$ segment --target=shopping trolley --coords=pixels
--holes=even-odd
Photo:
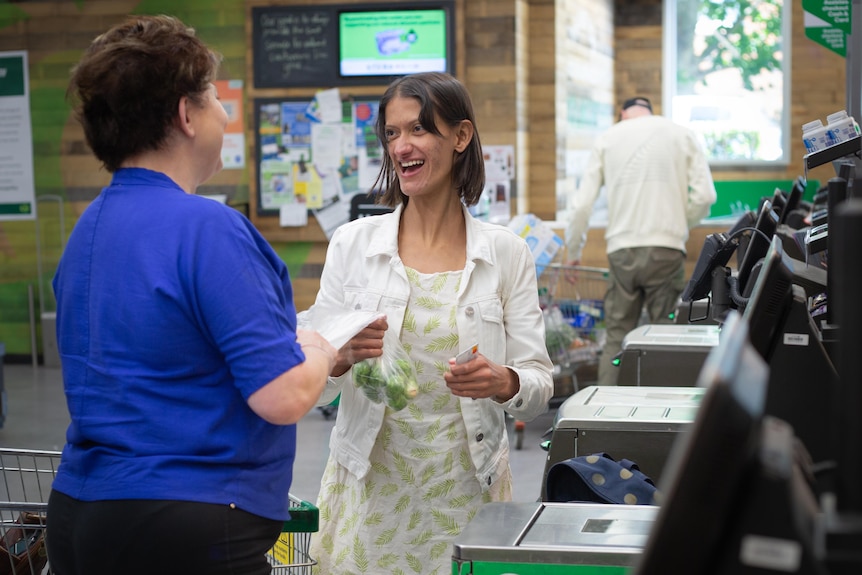
[[[317,562],[309,556],[311,533],[319,531],[319,509],[309,502],[289,495],[291,519],[284,523],[282,533],[273,547],[267,554],[267,558],[272,568],[272,574],[310,575]]]
[[[579,390],[579,380],[597,380],[598,361],[606,336],[604,324],[604,301],[609,273],[608,268],[564,265],[557,262],[537,267],[539,298],[545,322],[545,344],[554,366],[554,391],[551,403],[559,403]],[[525,422],[515,421],[515,448],[520,449],[523,444]]]
[[[604,312],[604,301],[609,273],[607,268],[553,264],[546,266],[538,278],[539,294],[545,320],[546,346],[555,367],[555,377],[567,372],[574,373],[579,366],[595,365],[605,341]],[[569,396],[578,389],[566,389],[564,393],[555,395]]]
[[[47,555],[45,534],[48,498],[60,459],[61,452],[0,448],[0,525],[0,575],[38,575],[47,570]]]
[[[0,575],[38,575],[50,572],[47,557],[45,530],[47,521],[47,503],[53,481],[60,462],[61,452],[20,449],[0,448]],[[282,534],[266,555],[274,574],[309,575],[316,562],[309,557],[310,536],[319,529],[318,509],[312,504],[289,495],[289,511],[292,518],[284,523]]]

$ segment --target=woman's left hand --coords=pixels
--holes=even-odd
[[[481,354],[477,354],[475,358],[462,364],[457,364],[454,357],[449,360],[449,372],[444,374],[444,380],[454,395],[476,399],[483,398],[492,398],[499,402],[505,402],[512,398],[520,389],[519,379],[516,373],[507,367],[499,365],[491,361]]]

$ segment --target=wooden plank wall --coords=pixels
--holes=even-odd
[[[75,218],[109,178],[88,153],[82,134],[63,99],[70,67],[94,37],[128,14],[144,8],[173,13],[197,29],[202,38],[225,55],[222,79],[243,78],[250,88],[249,5],[263,0],[84,0],[80,2],[54,1],[4,3],[0,8],[0,50],[25,50],[29,51],[37,196],[61,195],[66,201],[65,233],[72,229]],[[516,191],[520,210],[533,212],[545,220],[553,219],[556,211],[556,183],[559,176],[561,133],[557,117],[564,106],[558,75],[568,62],[556,52],[559,19],[575,6],[595,6],[593,0],[457,0],[457,72],[472,93],[483,143],[515,146],[517,167]],[[774,169],[715,170],[716,180],[759,179],[791,180],[802,173],[804,151],[799,136],[802,124],[845,107],[845,60],[805,37],[801,2],[785,0],[792,10],[792,36],[788,42],[791,61],[791,158],[788,166]],[[661,112],[662,0],[607,0],[613,11],[612,46],[602,48],[613,52],[613,106],[635,92],[649,96]],[[34,224],[7,222],[2,226],[5,237],[14,249],[0,253],[0,281],[36,282]],[[277,248],[308,242],[308,264],[322,264],[326,243],[317,225],[286,233],[273,218],[254,221]],[[225,170],[208,183],[208,193],[227,193],[233,197],[252,197],[254,157],[249,156],[249,170]],[[297,277],[297,307],[306,307],[316,291],[316,280],[311,272]],[[605,261],[600,230],[591,231],[587,263],[601,264]],[[59,212],[49,203],[43,207],[42,234],[57,234]],[[830,165],[816,168],[808,177],[824,181],[833,175]],[[690,259],[697,256],[703,236],[693,238]],[[308,4],[308,0],[269,0],[269,4]],[[248,97],[274,95],[268,91],[249,91]],[[252,127],[251,108],[246,106],[247,126]],[[52,259],[60,252],[52,244]],[[371,0],[342,0],[345,4]],[[46,276],[54,270],[47,265]]]

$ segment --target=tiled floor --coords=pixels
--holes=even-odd
[[[6,390],[5,421],[0,431],[0,447],[24,448],[43,450],[61,450],[69,420],[62,389],[60,368],[6,363],[2,367]],[[298,423],[298,452],[294,468],[294,482],[290,490],[293,495],[312,502],[316,500],[323,471],[328,454],[328,438],[334,423],[334,417],[327,419],[321,410],[313,409]],[[514,423],[509,426],[512,449],[510,458],[514,479],[514,501],[534,502],[539,498],[547,453],[539,447],[544,434],[552,427],[555,409],[551,408],[548,412],[526,425],[523,433],[521,449],[515,449]]]

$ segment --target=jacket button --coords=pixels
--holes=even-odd
[[[515,404],[515,407],[519,408],[520,407],[521,407],[523,403],[523,399],[519,399]]]
[[[477,442],[479,442],[483,441],[484,437],[484,434],[482,433],[478,433],[475,438]]]
[[[467,309],[466,307],[465,313],[468,317],[472,317],[474,314],[475,313],[473,307],[468,307]]]
[[[356,304],[354,309],[357,310],[361,310],[361,304],[358,303]]]

